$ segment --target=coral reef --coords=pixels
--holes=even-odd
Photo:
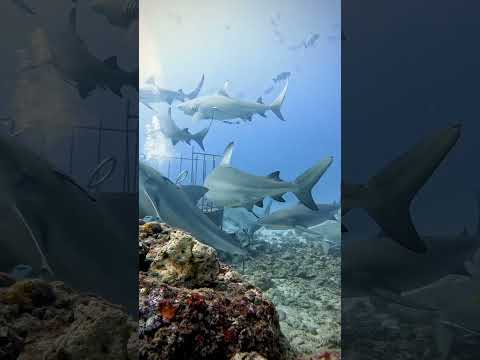
[[[138,339],[137,332],[137,324],[131,320],[123,309],[93,295],[80,295],[60,282],[49,283],[38,279],[30,279],[14,282],[10,279],[7,284],[3,281],[0,287],[0,358],[5,360],[14,359],[28,360],[33,359],[43,359],[47,360],[66,359],[78,360],[83,359],[110,359],[131,360],[137,358],[138,348],[136,344]]]
[[[139,277],[139,325],[140,359],[240,359],[293,359],[294,356],[280,330],[278,315],[273,304],[265,298],[259,289],[244,281],[241,276],[230,267],[219,261],[215,250],[198,242],[187,233],[171,228],[165,224],[140,222],[139,241],[141,271]]]
[[[281,330],[295,351],[302,354],[309,355],[322,354],[323,351],[334,351],[340,348],[341,319],[340,272],[340,258],[337,251],[331,250],[326,254],[322,242],[302,234],[297,234],[293,231],[275,231],[261,230],[256,233],[255,242],[251,245],[257,249],[253,258],[245,262],[242,274],[246,279],[264,291],[264,296],[272,301],[280,316]],[[243,264],[235,264],[237,268]]]

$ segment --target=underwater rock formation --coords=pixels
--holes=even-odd
[[[137,358],[138,348],[137,324],[128,318],[127,313],[121,308],[93,295],[80,295],[60,282],[47,282],[36,279],[28,279],[11,284],[7,286],[0,287],[0,358],[5,360],[14,359],[43,359],[47,360],[60,359],[70,359],[74,360],[87,359],[109,359],[132,360]]]
[[[244,353],[256,353],[256,359],[293,359],[294,357],[280,330],[278,315],[273,304],[265,298],[259,289],[244,281],[238,273],[228,266],[218,261],[216,250],[200,243],[186,233],[158,223],[140,223],[139,239],[140,259],[143,268],[139,275],[139,327],[140,359],[232,359],[255,359]]]

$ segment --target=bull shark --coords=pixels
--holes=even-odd
[[[422,253],[427,252],[427,246],[419,236],[415,228],[410,215],[410,205],[416,194],[423,186],[456,143],[461,134],[461,127],[458,123],[436,132],[419,143],[407,152],[388,164],[374,176],[369,179],[366,185],[355,184],[342,184],[342,216],[346,215],[352,208],[364,208],[382,229],[385,234],[405,247],[415,252]]]
[[[131,296],[138,292],[137,281],[138,258],[134,239],[128,238],[106,208],[71,178],[54,169],[49,162],[35,154],[25,146],[19,144],[8,136],[1,136],[0,141],[0,178],[2,218],[2,237],[0,257],[0,270],[7,271],[18,264],[29,264],[35,274],[42,274],[50,279],[63,281],[80,291],[93,292],[115,303],[126,305],[134,316],[138,311],[136,298]]]
[[[168,108],[168,117],[163,117],[153,116],[157,120],[160,125],[160,130],[152,130],[155,131],[160,131],[166,138],[170,139],[171,143],[175,146],[178,142],[182,141],[190,145],[190,143],[193,139],[200,147],[205,152],[203,141],[209,130],[209,127],[201,130],[193,134],[186,128],[181,129],[176,125],[171,116],[171,108]]]
[[[328,220],[337,220],[336,216],[339,210],[339,205],[334,203],[332,204],[316,204],[318,209],[316,212],[312,210],[300,203],[292,207],[279,210],[260,219],[255,223],[259,227],[264,227],[275,230],[284,229],[293,229],[309,233],[318,234],[308,228],[323,223]]]
[[[247,101],[233,98],[227,93],[226,88],[228,85],[228,81],[224,84],[224,88],[213,95],[202,96],[192,100],[186,101],[176,106],[187,115],[191,116],[194,121],[205,119],[209,119],[221,121],[225,121],[235,119],[241,119],[245,121],[251,121],[254,113],[266,118],[265,111],[272,111],[280,120],[285,121],[281,111],[281,107],[285,99],[288,86],[288,80],[282,91],[274,101],[269,105],[264,104],[260,96],[256,102]]]
[[[218,207],[244,207],[251,210],[254,205],[263,206],[263,198],[270,197],[275,200],[283,202],[282,195],[288,192],[293,192],[298,199],[307,207],[313,210],[319,210],[313,199],[311,194],[311,190],[332,163],[333,157],[330,156],[319,162],[299,176],[293,182],[281,181],[278,170],[267,176],[258,176],[246,173],[231,166],[231,159],[235,143],[231,142],[226,148],[220,164],[209,174],[205,180],[204,185],[208,190],[206,198],[214,203]]]
[[[148,107],[152,107],[152,104],[160,103],[164,102],[170,105],[175,101],[183,102],[187,100],[191,100],[196,98],[200,92],[203,86],[204,82],[204,75],[202,74],[201,80],[195,89],[191,92],[187,94],[181,89],[177,90],[177,91],[165,89],[158,86],[155,81],[154,77],[149,77],[146,81],[147,86],[140,89],[139,95],[140,101]]]
[[[247,251],[236,244],[232,236],[224,232],[202,212],[189,195],[178,186],[171,181],[156,170],[143,162],[140,162],[139,175],[139,194],[140,208],[145,207],[149,208],[145,212],[149,211],[160,218],[169,225],[182,229],[189,233],[198,240],[217,249],[231,254],[246,255]],[[202,187],[202,192],[197,195],[197,200],[209,190]],[[141,210],[141,214],[145,211]]]
[[[52,64],[55,68],[62,76],[65,81],[76,88],[81,98],[86,98],[97,88],[108,88],[117,96],[122,97],[121,90],[123,86],[128,86],[138,90],[138,70],[130,72],[121,69],[118,65],[116,56],[112,56],[102,61],[92,54],[85,43],[78,35],[76,29],[76,7],[74,3],[69,15],[69,25],[67,29],[60,32],[56,30],[46,31],[38,28],[35,34],[38,51],[43,52],[45,56],[44,62]],[[39,66],[43,64],[35,64],[32,66]]]
[[[91,9],[95,12],[105,17],[111,25],[122,28],[129,28],[131,24],[137,22],[139,15],[139,0],[93,0],[90,4]]]

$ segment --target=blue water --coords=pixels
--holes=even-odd
[[[228,92],[232,96],[254,101],[261,95],[268,104],[282,91],[283,83],[277,83],[270,94],[264,95],[264,90],[273,85],[272,78],[282,71],[291,71],[288,92],[281,111],[287,121],[281,122],[272,112],[267,112],[267,119],[255,115],[252,121],[234,125],[214,123],[205,141],[206,152],[220,154],[231,140],[236,144],[232,160],[233,166],[256,175],[264,175],[279,169],[283,180],[291,180],[318,161],[330,155],[334,157],[334,162],[313,190],[316,202],[340,201],[340,105],[340,1],[253,1],[219,1],[215,0],[171,2],[166,6],[159,6],[157,1],[147,0],[141,2],[140,17],[140,83],[149,76],[156,75],[158,85],[165,88],[190,92],[198,83],[201,75],[205,73],[205,83],[200,95],[211,94],[221,88],[226,79],[230,81]],[[189,127],[193,133],[209,125],[209,121],[203,119],[198,125],[176,108],[172,109],[173,118],[179,127]],[[140,153],[142,153],[145,140],[144,127],[155,113],[140,104]],[[314,32],[320,35],[314,47],[292,51],[288,47],[299,43]],[[174,154],[191,155],[191,146],[179,142],[174,149]],[[282,45],[275,36],[272,16],[285,41]],[[155,106],[160,113],[167,113],[168,104]],[[165,173],[167,168],[164,163],[158,166]],[[287,200],[295,201],[293,195],[287,194]]]

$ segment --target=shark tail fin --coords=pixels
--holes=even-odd
[[[190,100],[196,98],[200,92],[202,87],[203,87],[204,79],[204,75],[203,73],[200,81],[196,88],[193,91],[188,94],[187,95],[187,96]]]
[[[196,142],[204,152],[205,150],[203,142],[203,141],[209,130],[209,127],[206,128],[192,135],[192,140]]]
[[[274,100],[270,106],[271,111],[277,116],[280,120],[285,121],[285,120],[281,112],[281,107],[285,99],[286,94],[288,86],[288,79],[287,81],[284,88],[277,98]]]
[[[296,178],[294,182],[298,186],[298,190],[294,192],[295,195],[304,205],[312,210],[319,210],[313,199],[311,192],[312,189],[322,176],[329,167],[333,161],[333,157],[329,156],[312,167]]]
[[[409,210],[412,199],[428,180],[456,143],[461,134],[461,124],[454,124],[437,132],[414,146],[408,151],[393,161],[369,180],[366,186],[357,185],[351,187],[349,191],[342,190],[342,213],[344,209],[363,208],[387,236],[409,250],[419,253],[426,253],[428,247],[418,234],[412,221]]]

